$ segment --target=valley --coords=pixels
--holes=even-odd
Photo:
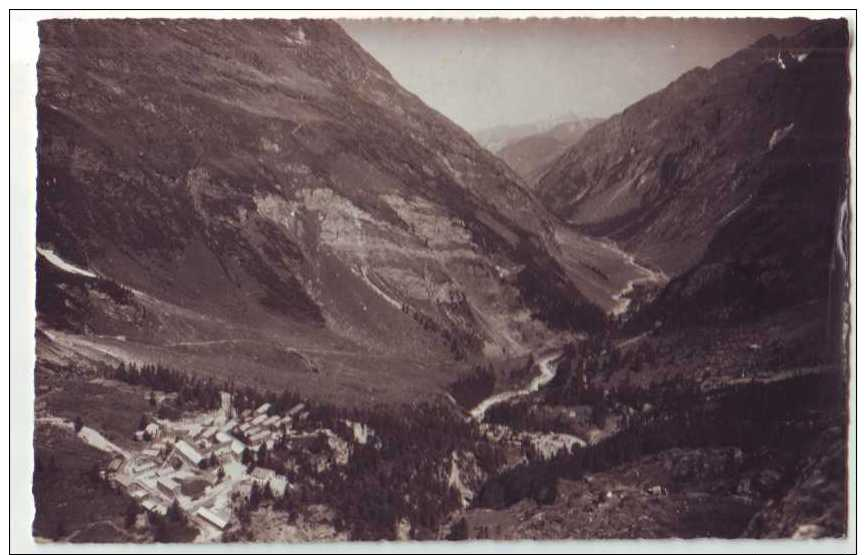
[[[697,68],[610,118],[575,118],[539,126],[506,126],[471,135],[402,85],[333,20],[83,19],[40,21],[35,411],[33,536],[40,542],[253,542],[691,538],[838,538],[847,535],[850,346],[847,120],[849,33],[845,20],[814,21],[791,37],[766,36],[706,68]]]

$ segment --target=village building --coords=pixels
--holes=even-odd
[[[124,459],[117,457],[112,460],[106,468],[107,474],[110,477],[117,473],[122,466],[124,461]]]
[[[204,507],[200,507],[196,514],[201,518],[221,530],[227,526],[229,522],[227,517],[214,510]]]
[[[254,426],[258,426],[262,424],[268,417],[266,414],[258,414],[251,422]]]
[[[266,415],[270,409],[272,404],[268,403],[264,403],[259,407],[255,411],[257,415]]]
[[[133,466],[132,470],[134,474],[144,473],[148,471],[156,468],[157,464],[153,461],[145,461],[137,464]]]
[[[288,482],[284,476],[278,474],[270,469],[256,467],[251,474],[252,480],[261,487],[269,485],[273,495],[280,496],[284,495]]]
[[[289,412],[286,414],[291,417],[295,415],[304,409],[305,405],[303,403],[299,403],[291,409],[290,408]]]
[[[161,431],[160,427],[155,423],[149,423],[145,428],[146,434],[153,440],[157,439],[160,435]]]
[[[233,430],[238,424],[237,420],[233,419],[231,419],[221,426],[220,427],[220,431],[223,432],[229,432]]]
[[[229,434],[221,431],[216,433],[214,439],[216,444],[223,445],[229,444],[235,439]]]
[[[267,430],[261,430],[254,434],[249,436],[249,443],[257,449],[272,433]]]
[[[191,445],[185,441],[181,440],[175,444],[175,451],[179,454],[190,464],[197,467],[203,461],[203,456]]]
[[[148,491],[144,489],[144,488],[137,484],[132,484],[128,489],[130,496],[137,501],[141,502],[148,495]]]
[[[158,479],[157,482],[157,486],[158,490],[169,497],[173,497],[180,493],[181,485],[171,477],[166,476]]]
[[[153,512],[164,516],[167,512],[167,506],[160,502],[155,501],[151,499],[146,499],[142,503],[142,507],[149,512]]]
[[[240,458],[247,446],[242,442],[236,439],[231,446],[231,451],[236,457]]]

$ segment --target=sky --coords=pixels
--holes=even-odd
[[[496,126],[541,122],[569,114],[587,117],[606,117],[619,112],[637,100],[660,89],[685,72],[697,66],[708,67],[768,34],[790,36],[809,24],[807,20],[717,19],[583,19],[465,20],[344,20],[340,22],[349,34],[390,71],[393,77],[404,87],[467,130],[474,132]]]

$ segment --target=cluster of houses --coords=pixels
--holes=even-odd
[[[254,454],[265,444],[270,450],[294,420],[306,418],[305,406],[301,402],[284,415],[269,415],[272,406],[267,402],[254,410],[246,410],[238,414],[224,394],[223,409],[216,417],[205,416],[192,422],[151,423],[135,434],[145,447],[137,454],[126,459],[115,459],[106,471],[111,479],[122,486],[147,511],[165,515],[174,501],[185,511],[218,530],[224,530],[230,523],[230,499],[233,488],[255,483],[262,487],[269,487],[275,495],[282,495],[289,485],[285,477],[269,469],[256,467],[249,473],[243,463],[243,454],[247,449]]]

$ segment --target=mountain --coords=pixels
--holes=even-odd
[[[848,168],[848,58],[849,38],[845,21],[822,21],[789,38],[766,37],[708,69],[697,68],[589,131],[576,145],[563,155],[541,179],[537,192],[548,207],[580,231],[609,238],[640,261],[673,277],[652,311],[654,317],[670,320],[714,322],[753,316],[814,299],[842,299],[845,275]]]
[[[39,26],[41,48],[38,70],[38,264],[40,326],[51,340],[86,357],[160,362],[271,388],[292,386],[311,394],[355,402],[407,397],[440,389],[463,365],[483,356],[499,358],[525,354],[554,336],[599,328],[603,314],[578,291],[548,247],[554,240],[554,221],[505,164],[478,146],[471,136],[398,85],[389,73],[333,22],[305,20],[218,21],[214,20],[45,20]]]
[[[576,143],[588,131],[594,126],[603,120],[599,118],[575,118],[575,119],[561,123],[550,129],[508,142],[496,152],[531,188],[535,186],[538,180],[563,153]]]
[[[544,133],[561,124],[582,120],[579,116],[570,113],[523,124],[504,124],[478,130],[472,132],[473,136],[480,145],[492,152],[497,152],[513,143],[529,136]]]

